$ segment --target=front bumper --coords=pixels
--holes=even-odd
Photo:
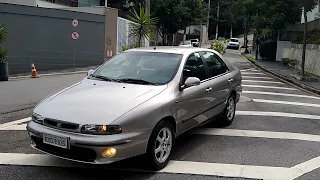
[[[32,121],[30,121],[27,126],[27,130],[32,141],[31,146],[36,149],[51,155],[61,158],[74,161],[87,163],[94,164],[107,164],[142,154],[146,152],[148,140],[151,133],[153,129],[136,132],[125,133],[114,135],[90,135],[64,131],[44,126],[36,123]],[[70,149],[65,149],[57,147],[43,143],[43,133],[49,134],[62,137],[68,137],[70,141]],[[101,155],[101,153],[106,147],[111,147],[116,148],[117,152],[115,156],[111,158],[106,158]]]

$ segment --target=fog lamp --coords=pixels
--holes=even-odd
[[[106,157],[110,158],[115,156],[116,154],[116,149],[114,148],[106,148],[101,152],[103,153],[101,153],[103,157],[108,158]]]

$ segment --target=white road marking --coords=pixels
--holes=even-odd
[[[320,99],[320,97],[312,96],[305,95],[293,94],[278,93],[270,92],[254,91],[242,91],[243,94],[255,94],[270,95],[281,96],[296,97],[305,98],[316,99]]]
[[[243,69],[239,71],[243,72],[252,71],[257,72],[261,72],[259,70],[252,68],[248,69]]]
[[[259,88],[274,89],[280,89],[287,90],[300,91],[297,89],[293,88],[281,87],[273,86],[269,86],[255,85],[246,85],[244,84],[241,86],[246,87],[255,87]]]
[[[259,99],[251,99],[255,102],[265,103],[276,104],[281,104],[292,105],[301,106],[316,107],[320,107],[320,104],[303,103],[297,102],[281,101],[270,100],[260,99]]]
[[[307,141],[320,142],[320,136],[318,135],[313,135],[297,133],[282,132],[264,131],[243,130],[233,129],[224,129],[204,128],[199,128],[190,132],[191,134],[208,135],[230,136],[237,137],[249,137],[260,138],[281,139],[298,140]]]
[[[258,77],[250,76],[242,76],[242,78],[246,78],[255,79],[267,79],[272,80],[272,78],[268,77],[260,77],[256,76]]]
[[[295,179],[301,176],[314,170],[319,168],[320,166],[320,156],[315,158],[314,158],[310,160],[299,164],[295,166],[291,167],[289,172],[287,171],[288,174],[283,174],[283,177],[288,177],[290,179]]]
[[[283,84],[285,83],[273,81],[266,81],[252,80],[242,80],[242,82],[250,82],[263,83],[268,83],[279,84]]]
[[[232,177],[246,178],[263,179],[276,179],[280,179],[282,173],[287,173],[291,168],[279,167],[258,166],[242,165],[232,164],[210,163],[203,162],[181,161],[170,161],[168,165],[163,169],[157,172],[163,173],[186,174],[211,175],[215,176]],[[0,153],[0,165],[27,165],[32,166],[55,167],[79,167],[96,168],[97,166],[87,164],[77,163],[60,159],[43,154],[30,154],[8,153]],[[141,169],[126,169],[131,171],[148,172],[148,171]],[[121,170],[127,170],[125,169],[118,169]]]
[[[10,126],[12,126],[23,123],[27,122],[31,120],[31,117],[27,117],[29,118],[26,118],[10,122],[2,124],[0,124],[0,129]]]
[[[279,112],[274,112],[256,111],[236,111],[236,115],[254,116],[263,116],[280,117],[287,117],[296,118],[307,119],[311,119],[320,120],[320,116],[304,114],[287,113]]]
[[[252,72],[243,72],[240,74],[249,75],[266,75],[264,73]]]
[[[0,131],[6,131],[6,130],[10,131],[14,130],[17,131],[22,130],[26,130],[26,128],[27,124],[22,124],[18,125],[13,125],[1,128],[0,127]]]

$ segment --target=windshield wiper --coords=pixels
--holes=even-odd
[[[97,75],[91,75],[91,77],[92,77],[106,81],[116,82],[120,82],[120,81],[115,79],[109,78],[105,76]]]
[[[140,79],[125,78],[123,79],[117,79],[118,81],[123,82],[132,83],[145,84],[154,85],[158,85],[158,84],[144,80]]]

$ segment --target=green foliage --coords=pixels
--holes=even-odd
[[[260,56],[263,58],[261,59],[266,59],[275,60],[276,58],[277,42],[272,40],[266,40],[268,41],[261,42],[259,48]]]
[[[175,33],[180,29],[184,29],[188,26],[194,24],[199,24],[199,20],[205,20],[208,10],[205,5],[205,3],[200,0],[153,0],[151,7],[157,17],[159,17],[159,20],[157,24],[158,29],[164,40],[163,44],[167,43],[165,41],[166,37]]]
[[[299,64],[299,61],[294,59],[284,58],[282,58],[282,63],[287,66],[294,67]]]
[[[250,56],[246,56],[244,57],[250,61],[250,62],[255,63],[256,61],[254,60],[256,59]]]
[[[226,46],[225,48],[224,44],[221,43],[217,41],[213,43],[212,43],[210,47],[210,49],[212,49],[220,53],[220,54],[224,54],[226,51]]]
[[[320,35],[311,34],[307,34],[306,37],[306,43],[309,44],[320,44]],[[303,44],[303,36],[300,36],[298,37],[294,40],[292,40],[292,43],[297,44]]]
[[[149,39],[152,38],[152,30],[154,30],[157,22],[157,18],[152,17],[153,14],[149,15],[149,11],[147,9],[141,8],[140,7],[139,14],[134,8],[131,12],[131,16],[130,14],[127,18],[129,18],[127,19],[133,22],[130,27],[130,36],[136,37],[138,40],[138,45],[141,46],[142,39],[145,38]]]
[[[2,47],[3,43],[6,43],[7,41],[7,39],[8,31],[5,29],[3,24],[0,24],[0,63],[6,63],[6,59],[8,58],[8,50]]]
[[[121,50],[121,52],[123,52],[127,50],[135,48],[140,47],[139,44],[134,44],[136,45],[131,45],[123,46]]]

